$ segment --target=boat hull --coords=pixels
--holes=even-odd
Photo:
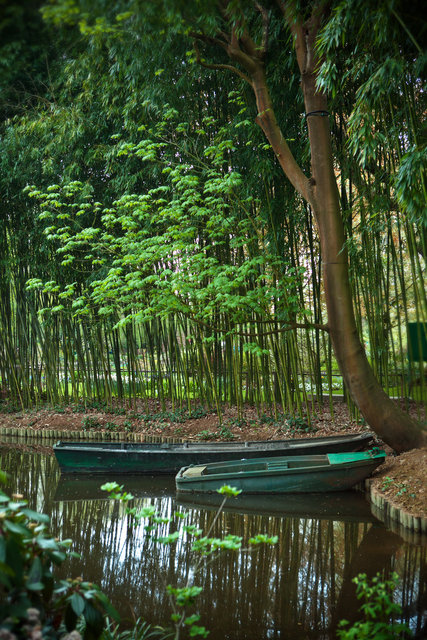
[[[362,453],[333,454],[314,456],[279,457],[274,460],[262,459],[255,461],[242,460],[229,463],[221,463],[184,468],[180,470],[176,477],[177,492],[216,492],[225,484],[249,494],[310,493],[345,491],[367,478],[385,459],[385,452],[373,453]]]
[[[62,473],[83,474],[104,474],[108,473],[133,475],[138,474],[176,474],[180,468],[194,464],[209,464],[220,460],[229,461],[243,458],[248,459],[263,457],[292,456],[304,453],[320,453],[350,451],[365,448],[372,442],[373,436],[370,432],[355,435],[287,440],[220,443],[205,443],[201,442],[183,443],[104,443],[60,442],[53,446],[55,455]]]

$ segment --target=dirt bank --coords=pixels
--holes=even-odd
[[[126,407],[118,404],[111,407],[100,405],[71,405],[66,407],[21,411],[9,411],[4,405],[0,414],[0,427],[12,433],[16,429],[30,429],[35,435],[42,430],[93,431],[105,432],[107,438],[112,432],[139,433],[152,436],[175,437],[190,440],[238,440],[263,440],[293,437],[304,437],[356,433],[367,429],[366,425],[350,416],[348,409],[343,402],[334,402],[334,410],[331,416],[329,404],[315,405],[312,418],[284,414],[279,411],[275,414],[259,411],[252,407],[246,407],[239,411],[234,407],[224,408],[221,424],[217,413],[197,407],[178,409],[169,404],[162,408],[158,401],[149,401]],[[388,456],[386,463],[378,469],[373,478],[373,484],[394,506],[400,506],[415,516],[427,516],[427,449],[414,450],[395,457],[389,447],[384,446]],[[425,412],[412,402],[408,409],[415,418],[425,420]]]

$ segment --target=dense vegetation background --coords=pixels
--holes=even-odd
[[[172,2],[55,0],[51,2],[13,2],[1,4],[1,82],[0,339],[0,376],[3,397],[25,406],[75,400],[82,396],[110,401],[114,398],[157,397],[191,409],[200,403],[219,408],[226,402],[310,413],[316,400],[324,400],[343,390],[354,412],[360,410],[382,437],[396,427],[387,424],[390,407],[372,386],[366,386],[378,415],[372,417],[357,389],[370,369],[387,395],[426,398],[422,360],[407,362],[407,323],[426,323],[427,308],[425,284],[426,234],[425,28],[421,3],[354,1],[300,3],[296,2]],[[355,332],[342,330],[340,294],[327,276],[331,248],[348,273],[343,280],[354,310]],[[338,219],[343,236],[328,228],[328,204],[321,204],[319,171],[328,161],[338,189]],[[409,436],[392,434],[390,443],[397,449],[420,443],[420,428],[398,414],[397,421]],[[300,52],[305,41],[305,63],[317,85],[313,104],[327,105],[311,113]],[[369,370],[341,350],[354,339],[363,343]],[[331,153],[324,159],[316,152],[316,137],[326,135]]]

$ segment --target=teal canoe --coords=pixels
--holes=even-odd
[[[373,445],[373,434],[369,432],[364,433],[311,438],[262,441],[234,442],[133,443],[123,442],[59,442],[52,447],[62,473],[83,474],[125,474],[129,475],[142,474],[176,474],[180,468],[193,464],[204,464],[227,460],[249,459],[265,457],[288,456],[361,450]]]
[[[385,459],[385,451],[373,449],[367,452],[333,453],[321,455],[267,458],[260,458],[256,460],[243,460],[191,466],[182,468],[176,476],[176,485],[178,492],[215,492],[225,484],[247,493],[253,494],[298,493],[308,493],[342,491],[349,489],[369,476]]]

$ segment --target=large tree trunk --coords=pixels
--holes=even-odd
[[[344,228],[337,185],[335,176],[326,96],[316,90],[316,71],[318,61],[315,50],[315,40],[319,29],[320,15],[313,14],[305,24],[294,20],[291,25],[294,36],[306,112],[307,120],[311,154],[311,164],[312,170],[310,202],[317,221],[321,246],[324,277],[324,286],[328,315],[328,324],[335,355],[347,387],[353,399],[368,423],[380,437],[398,452],[421,446],[426,441],[421,425],[415,422],[392,401],[379,384],[368,361],[359,337],[355,321],[349,277],[348,256],[344,246]]]
[[[314,47],[320,24],[325,3],[320,0],[309,20],[304,23],[295,15],[294,0],[278,0],[278,4],[294,36],[306,112],[311,153],[312,177],[308,180],[295,160],[276,119],[265,76],[264,63],[267,39],[268,15],[261,5],[256,6],[262,14],[265,26],[264,44],[256,46],[242,23],[233,27],[230,37],[221,35],[221,39],[204,38],[198,34],[194,36],[220,45],[228,54],[230,58],[244,67],[246,74],[229,65],[204,65],[215,68],[231,69],[250,83],[254,91],[258,112],[257,121],[272,147],[284,173],[296,189],[312,208],[317,222],[321,246],[329,330],[335,355],[346,385],[354,401],[371,428],[387,443],[398,452],[426,445],[426,435],[421,425],[410,418],[384,391],[376,379],[359,338],[355,320],[349,276],[348,257],[344,245],[345,237],[338,190],[334,170],[326,96],[316,91],[316,70],[318,61]]]

